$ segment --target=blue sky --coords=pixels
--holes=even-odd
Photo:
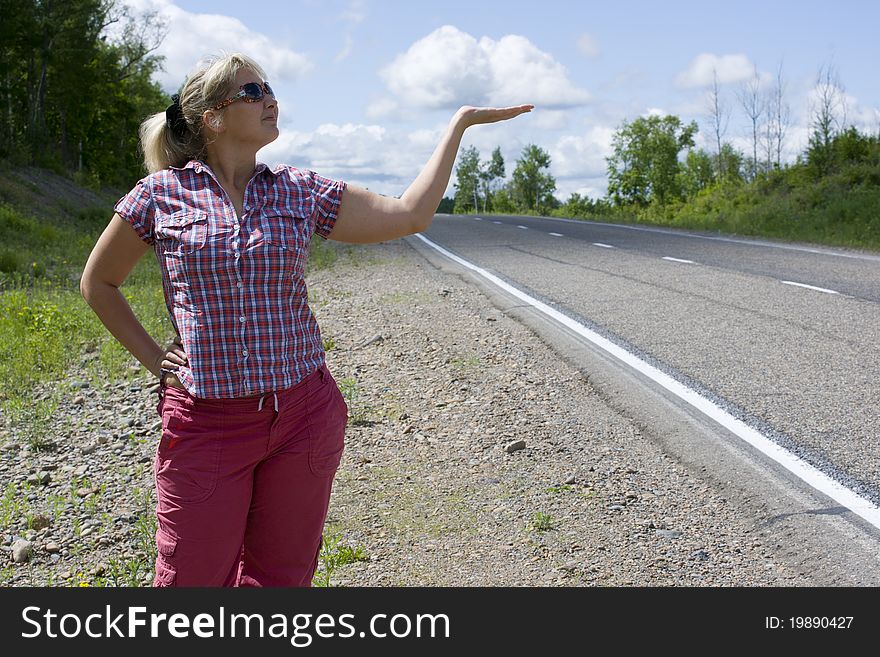
[[[710,147],[706,95],[713,68],[721,84],[722,99],[730,114],[725,138],[743,150],[750,149],[750,133],[735,94],[757,67],[764,88],[769,88],[781,63],[791,117],[786,143],[789,159],[803,148],[809,129],[809,108],[820,66],[832,64],[838,72],[846,102],[846,122],[866,131],[880,131],[880,87],[874,67],[880,58],[876,29],[880,21],[880,3],[846,0],[833,3],[808,1],[596,2],[545,0],[537,2],[374,0],[293,0],[262,4],[211,0],[127,0],[135,9],[157,9],[169,22],[169,32],[159,51],[166,57],[165,71],[158,79],[166,90],[174,91],[201,55],[222,50],[247,52],[263,64],[280,100],[282,137],[259,154],[261,160],[305,167],[388,194],[401,194],[429,156],[453,110],[461,104],[536,103],[536,111],[504,125],[473,128],[465,136],[464,145],[475,145],[487,159],[494,146],[501,146],[510,174],[523,145],[535,142],[550,153],[560,199],[575,191],[598,197],[606,191],[605,161],[613,132],[620,123],[650,113],[671,113],[700,124],[699,145]]]

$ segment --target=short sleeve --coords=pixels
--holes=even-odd
[[[311,194],[314,202],[313,219],[315,226],[315,232],[326,240],[335,224],[345,186],[344,181],[335,181],[318,175],[313,172],[309,172],[308,181]]]
[[[147,243],[152,245],[154,241],[154,227],[155,207],[148,179],[143,179],[125,196],[116,203],[114,210],[119,216],[133,227],[139,237]]]

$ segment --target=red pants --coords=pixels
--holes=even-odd
[[[158,550],[154,586],[310,586],[317,564],[332,485],[343,451],[348,408],[343,397],[325,364],[290,389],[257,397],[233,399],[200,399],[178,388],[163,386],[158,410],[162,418],[162,434],[155,459],[158,529],[156,536]]]

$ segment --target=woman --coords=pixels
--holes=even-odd
[[[347,406],[325,363],[319,328],[308,306],[303,271],[312,234],[348,243],[375,243],[426,230],[445,190],[464,130],[471,125],[501,121],[532,110],[530,105],[502,109],[460,108],[428,163],[401,198],[388,198],[287,165],[271,169],[256,161],[256,151],[278,138],[278,104],[260,66],[245,55],[235,54],[206,61],[186,82],[169,109],[144,121],[140,133],[148,175],[117,203],[114,216],[89,257],[81,281],[82,294],[114,337],[160,380],[162,431],[155,462],[158,528],[155,586],[309,586],[316,568],[333,479],[342,456]],[[137,261],[152,245],[161,267],[166,303],[179,339],[166,347],[159,346],[138,322],[119,289]]]

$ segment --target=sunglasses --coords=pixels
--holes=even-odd
[[[262,100],[267,93],[270,96],[274,99],[275,95],[268,83],[264,81],[262,84],[253,82],[242,85],[239,92],[235,95],[223,101],[212,109],[218,110],[227,106],[240,99],[248,103],[258,102]]]

